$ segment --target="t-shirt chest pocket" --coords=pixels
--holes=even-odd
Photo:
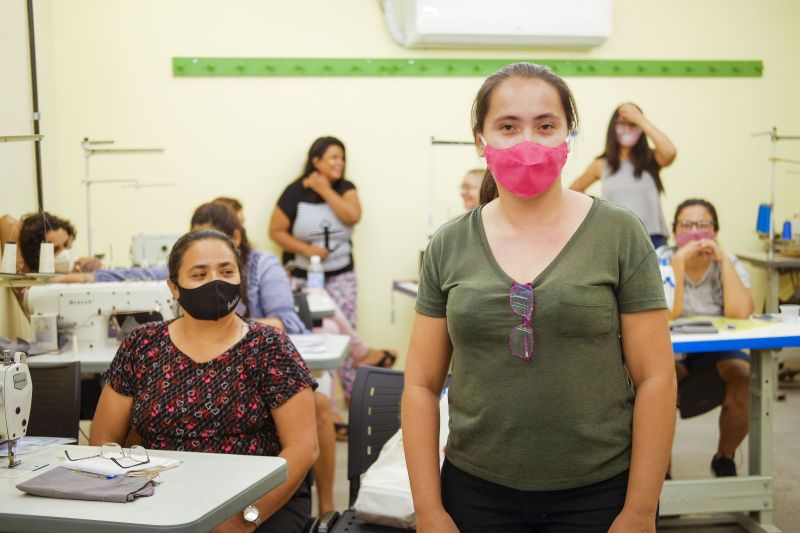
[[[560,308],[558,324],[558,333],[562,336],[578,336],[585,337],[601,335],[610,332],[614,315],[614,293],[609,287],[576,285],[566,285],[563,289],[560,301]]]

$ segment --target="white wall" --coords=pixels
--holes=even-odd
[[[95,246],[104,252],[113,247],[114,260],[125,261],[131,234],[183,231],[195,205],[224,193],[244,201],[248,231],[258,247],[272,248],[266,237],[267,218],[281,190],[300,172],[307,148],[316,136],[332,134],[341,138],[348,147],[348,175],[358,186],[365,211],[354,238],[360,286],[360,329],[371,343],[405,350],[411,317],[412,300],[397,296],[398,323],[389,325],[390,280],[416,276],[418,252],[426,237],[427,186],[431,164],[430,138],[469,139],[469,108],[482,78],[174,78],[171,73],[172,56],[398,57],[656,59],[763,59],[762,79],[568,78],[577,98],[582,121],[581,135],[564,172],[568,183],[601,151],[605,129],[614,106],[632,100],[675,142],[679,152],[675,165],[664,171],[666,216],[687,196],[707,197],[717,203],[722,223],[721,243],[731,251],[755,249],[760,246],[753,231],[757,203],[768,199],[768,140],[750,135],[774,126],[787,133],[800,133],[800,81],[795,58],[800,38],[793,25],[800,19],[800,3],[789,0],[760,3],[724,0],[657,2],[616,0],[613,35],[605,45],[591,51],[497,50],[406,50],[396,45],[385,30],[377,2],[360,0],[206,1],[37,0],[45,85],[42,89],[48,142],[45,158],[45,200],[50,209],[75,221],[79,232],[78,251],[85,244],[82,137],[113,138],[122,146],[165,146],[163,156],[97,157],[92,160],[93,178],[137,177],[144,181],[175,181],[174,188],[130,190],[111,185],[95,188]],[[477,161],[469,148],[437,148],[437,223],[457,212],[459,178]],[[800,179],[780,169],[778,219],[800,209]],[[800,159],[800,143],[780,147],[783,155]]]
[[[33,132],[26,6],[23,0],[0,0],[0,97],[0,135],[25,135]],[[0,215],[6,213],[19,214],[36,210],[36,182],[33,143],[25,142],[0,142]],[[12,332],[26,333],[26,321],[18,311],[18,307],[10,291],[0,290],[0,335],[7,336]]]

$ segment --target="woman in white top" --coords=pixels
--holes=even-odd
[[[602,198],[631,210],[641,219],[650,235],[655,248],[665,245],[669,233],[658,196],[665,191],[660,176],[660,169],[671,164],[676,156],[676,149],[667,136],[645,117],[640,108],[632,103],[624,103],[615,110],[608,126],[605,151],[593,161],[581,176],[570,185],[571,189],[582,192],[600,178],[602,185]],[[648,140],[653,142],[652,149]]]

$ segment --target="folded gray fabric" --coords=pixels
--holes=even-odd
[[[15,486],[18,490],[37,496],[65,499],[100,501],[123,503],[132,501],[140,497],[150,496],[154,494],[154,483],[146,477],[131,477],[120,475],[109,479],[103,476],[72,471],[63,467],[57,467]]]

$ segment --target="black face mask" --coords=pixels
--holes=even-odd
[[[215,280],[201,286],[189,289],[178,286],[179,294],[178,301],[186,313],[198,320],[218,320],[233,312],[240,300],[241,284],[233,284],[220,280]]]

